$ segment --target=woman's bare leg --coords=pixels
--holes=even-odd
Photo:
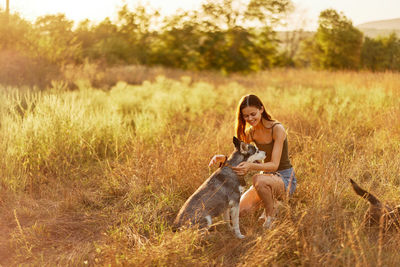
[[[261,206],[262,202],[260,198],[257,193],[256,189],[252,186],[241,196],[239,208],[239,215],[241,216],[246,215],[250,213],[253,213]]]
[[[253,176],[253,184],[255,188],[260,199],[261,199],[265,209],[265,213],[266,219],[265,223],[267,224],[266,227],[269,227],[272,221],[272,216],[274,216],[274,205],[277,200],[283,198],[285,194],[285,187],[281,177],[275,175],[265,174],[260,174]]]

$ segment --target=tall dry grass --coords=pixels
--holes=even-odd
[[[400,77],[393,73],[319,72],[303,70],[274,70],[247,76],[221,76],[211,73],[195,73],[158,69],[148,72],[131,67],[103,73],[102,80],[110,90],[96,89],[93,77],[75,73],[76,90],[69,91],[63,82],[53,82],[53,88],[43,91],[3,88],[0,95],[0,147],[2,152],[0,158],[1,195],[0,202],[0,265],[141,265],[252,266],[256,265],[297,266],[397,266],[400,262],[398,251],[400,240],[399,232],[384,236],[366,232],[360,225],[367,204],[352,192],[347,179],[352,178],[384,200],[400,203],[398,192],[400,181]],[[241,95],[252,92],[259,95],[273,116],[284,124],[288,132],[290,155],[298,177],[298,189],[294,195],[280,210],[275,228],[266,232],[257,221],[257,215],[241,219],[241,227],[248,238],[239,241],[223,225],[217,224],[215,230],[207,233],[193,229],[175,233],[171,232],[171,224],[181,205],[210,174],[207,164],[213,153],[231,153],[235,106]],[[119,71],[121,78],[139,75],[130,84],[113,78]],[[114,73],[108,80],[107,73]]]

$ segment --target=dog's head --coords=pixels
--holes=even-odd
[[[259,151],[257,147],[253,145],[240,141],[239,139],[234,136],[233,138],[233,142],[235,146],[235,147],[240,154],[244,156],[244,160],[242,161],[253,162],[260,161],[264,160],[266,156],[264,151]]]

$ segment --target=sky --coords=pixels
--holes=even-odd
[[[64,13],[70,20],[81,21],[87,18],[92,21],[96,22],[100,22],[106,17],[115,18],[119,8],[126,2],[131,8],[136,4],[141,3],[152,7],[159,10],[164,15],[170,15],[180,8],[186,10],[199,8],[201,0],[95,0],[10,0],[10,12],[17,12],[26,19],[33,21],[39,16],[49,14]],[[317,28],[317,20],[320,12],[328,8],[332,8],[344,14],[348,18],[356,25],[363,23],[372,21],[396,18],[400,18],[400,0],[292,0],[296,7],[296,11],[289,21],[291,25],[297,24],[296,27],[300,26],[307,29],[314,30]],[[0,8],[5,9],[6,0],[0,0]]]

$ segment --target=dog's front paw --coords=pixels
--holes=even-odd
[[[235,233],[236,237],[240,239],[244,239],[246,237],[240,233]]]
[[[234,232],[237,238],[241,239],[245,238],[245,236],[241,234],[240,230],[234,227]]]

